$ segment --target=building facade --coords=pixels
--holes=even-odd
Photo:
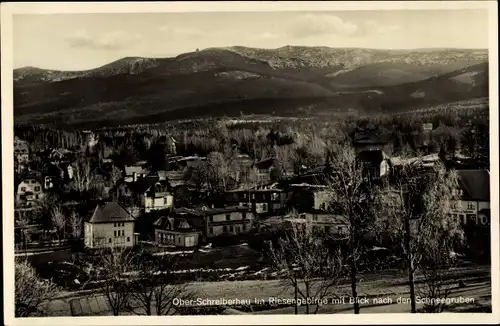
[[[25,206],[37,206],[38,202],[42,200],[44,196],[43,187],[40,177],[29,176],[22,179],[17,188],[16,199],[18,205]]]
[[[213,208],[207,208],[205,207],[193,209],[187,208],[182,208],[174,209],[172,217],[184,219],[197,230],[201,232],[203,240],[205,240],[222,235],[233,235],[244,234],[250,232],[256,218],[249,208],[245,207],[241,207],[233,206],[235,207]]]
[[[250,208],[253,213],[264,215],[275,215],[286,211],[290,200],[292,199],[293,191],[274,187],[270,186],[250,189],[247,190],[243,189],[239,189],[226,192],[225,197],[227,204]]]
[[[453,203],[452,204],[452,214],[464,224],[474,224],[489,223],[489,219],[485,220],[486,216],[485,212],[491,209],[490,200],[490,175],[488,170],[458,170],[459,182],[460,186],[456,194],[461,198]]]
[[[92,249],[102,248],[131,247],[135,245],[137,240],[134,231],[135,220],[127,210],[122,205],[117,202],[104,202],[97,205],[92,215],[84,224],[84,232],[85,246]]]
[[[184,247],[188,248],[197,246],[199,241],[200,233],[189,222],[184,219],[177,219],[170,217],[161,217],[154,223],[155,227],[155,243],[162,245],[169,245],[179,247]]]

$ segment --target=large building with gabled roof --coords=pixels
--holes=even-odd
[[[85,223],[84,231],[85,239],[85,246],[92,249],[99,248],[132,247],[136,244],[136,239],[134,231],[135,220],[125,207],[119,203],[114,201],[102,202],[97,205],[89,219]]]

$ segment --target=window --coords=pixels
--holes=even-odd
[[[214,227],[210,227],[209,229],[209,233],[212,234],[214,233],[213,228]]]
[[[21,187],[21,191],[24,192],[26,191],[26,187]]]
[[[123,228],[125,225],[125,223],[122,223]]]
[[[35,184],[37,182],[35,180],[31,180],[30,182],[31,184]]]
[[[117,233],[115,229],[114,233],[114,237],[118,236],[117,235],[116,233]]]
[[[242,226],[242,230],[245,231],[246,231],[246,226],[244,223]]]
[[[126,235],[124,234],[124,230],[122,230],[122,236]]]
[[[113,223],[115,224],[112,226],[116,227],[117,225],[117,223]]]
[[[223,226],[223,232],[227,232],[227,226]]]
[[[230,214],[226,214],[226,221],[230,221],[231,219],[231,218]]]
[[[111,243],[112,241],[111,237],[110,239],[109,237],[108,243]]]
[[[261,206],[263,207],[263,211],[267,211],[267,204],[265,203]]]
[[[246,213],[242,213],[242,219],[246,219]]]
[[[468,210],[473,210],[474,208],[474,203],[472,202],[468,202],[467,207]]]
[[[229,229],[230,232],[233,232],[233,226],[230,226]]]
[[[252,200],[255,200],[255,194],[252,194],[251,197]]]
[[[130,237],[127,237],[127,242],[130,242]]]
[[[209,219],[210,222],[213,222],[213,216],[210,216]]]
[[[34,187],[35,191],[38,191],[36,192],[40,191],[40,186],[36,186]]]
[[[168,198],[164,197],[164,205],[167,205],[167,199]]]

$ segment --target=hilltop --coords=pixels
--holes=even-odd
[[[124,58],[98,68],[84,71],[59,71],[28,67],[14,70],[15,122],[72,124],[97,123],[124,123],[154,120],[167,120],[208,115],[238,115],[241,110],[250,113],[296,115],[299,108],[308,108],[308,114],[334,110],[354,109],[364,112],[400,110],[418,105],[435,104],[458,100],[488,96],[488,61],[487,50],[433,49],[413,50],[338,49],[323,47],[303,47],[287,46],[276,49],[259,49],[236,46],[223,48],[213,48],[187,53],[171,58],[148,58],[132,57]]]

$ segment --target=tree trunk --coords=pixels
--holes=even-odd
[[[350,233],[351,260],[350,273],[352,294],[352,298],[354,301],[354,313],[359,315],[360,309],[359,304],[357,298],[357,270],[356,261],[355,254],[356,256],[357,236],[356,222],[353,215],[352,208],[352,203],[349,203],[349,209]],[[349,195],[351,195],[351,189],[349,186]]]
[[[409,273],[408,273],[410,289],[411,310],[411,313],[416,313],[415,291],[414,273],[413,264],[413,258],[410,262]]]
[[[351,281],[352,297],[354,301],[354,312],[355,314],[359,314],[360,310],[359,304],[357,300],[357,271],[356,264],[353,257],[353,261],[351,263],[351,271],[350,275],[351,277]]]
[[[297,301],[298,297],[298,287],[297,278],[295,278],[294,295],[295,301],[295,315],[299,314],[298,313],[298,305]]]
[[[411,232],[410,226],[409,217],[404,217],[405,231],[405,247],[407,254],[406,253],[408,264],[408,277],[410,289],[411,311],[411,313],[416,313],[415,292],[414,271],[413,256],[411,250],[411,245],[410,240],[411,236],[410,232]]]
[[[310,292],[309,288],[309,284],[308,280],[305,284],[306,288],[306,314],[308,315],[310,312],[310,305],[307,300],[308,300],[309,296],[309,292]]]

